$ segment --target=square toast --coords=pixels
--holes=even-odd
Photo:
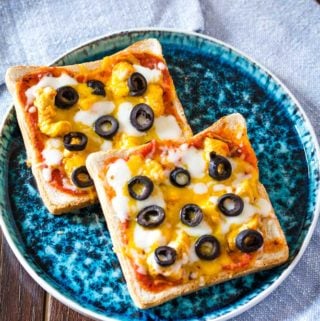
[[[44,203],[51,213],[60,214],[84,207],[97,201],[96,193],[91,179],[85,167],[86,158],[90,153],[103,150],[127,148],[143,144],[153,139],[186,138],[192,135],[180,103],[159,42],[155,39],[147,39],[138,42],[119,52],[98,61],[60,67],[18,66],[9,68],[6,74],[6,84],[13,97],[17,117],[27,152],[27,157]]]
[[[91,154],[87,159],[87,168],[94,181],[111,236],[115,252],[118,257],[129,291],[135,304],[141,308],[147,308],[161,304],[173,298],[244,275],[279,265],[288,259],[288,248],[286,240],[265,188],[260,182],[256,155],[249,141],[245,120],[240,114],[233,114],[222,118],[205,130],[190,138],[164,141],[154,141],[136,148]]]

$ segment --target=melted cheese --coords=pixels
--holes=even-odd
[[[212,148],[226,152],[225,143],[220,143],[212,139],[207,141],[206,147],[202,150],[184,143],[180,147],[170,148],[163,145],[156,149],[151,159],[140,154],[132,154],[126,161],[120,160],[127,166],[122,169],[112,170],[111,174],[125,172],[125,179],[120,179],[119,187],[115,187],[116,195],[120,197],[122,202],[128,202],[124,205],[127,212],[126,218],[130,223],[127,232],[129,253],[139,253],[139,258],[132,256],[132,260],[138,260],[139,269],[153,277],[161,275],[170,280],[183,280],[187,282],[190,278],[203,278],[218,273],[226,266],[233,266],[236,262],[225,250],[238,251],[235,245],[235,239],[242,228],[250,228],[259,229],[259,216],[268,215],[272,209],[268,200],[260,198],[252,191],[257,187],[258,173],[256,169],[249,165],[240,157],[230,158],[233,170],[230,178],[220,181],[212,179],[209,175],[209,160],[208,155]],[[132,177],[138,175],[144,175],[150,178],[154,184],[154,191],[145,201],[137,201],[129,196],[124,184]],[[197,239],[204,235],[213,235],[219,240],[221,248],[221,255],[213,261],[203,261],[196,255],[194,246]],[[157,205],[165,209],[165,221],[155,228],[150,229],[142,227],[136,223],[136,217],[139,211],[150,205]],[[244,209],[240,215],[233,217],[229,217],[222,214],[217,206],[219,198],[226,193],[234,193],[239,190],[244,203]],[[179,216],[181,208],[190,202],[196,204],[202,209],[203,219],[198,226],[190,227],[182,223]],[[176,249],[177,257],[175,263],[167,267],[160,266],[154,259],[154,252],[157,246],[166,245]],[[191,178],[191,184],[183,189],[171,184],[169,177],[171,170],[177,166],[185,168],[189,171]],[[225,202],[225,206],[230,209],[235,205],[231,202]],[[120,210],[116,206],[114,210]]]
[[[151,247],[158,246],[156,247],[161,246],[166,244],[166,239],[161,231],[162,230],[154,229],[147,229],[142,227],[138,224],[136,224],[134,232],[134,241],[137,247],[146,251],[149,251]]]
[[[42,170],[42,174],[44,179],[46,182],[50,182],[52,179],[52,172],[51,168],[43,168]]]
[[[212,229],[208,223],[207,224],[205,220],[202,220],[200,224],[194,227],[190,227],[186,225],[182,224],[180,224],[180,228],[186,233],[191,236],[195,236],[200,237],[201,235],[210,234],[211,234],[212,230]]]
[[[181,149],[182,153],[182,163],[186,165],[188,170],[189,170],[191,176],[195,178],[202,178],[205,174],[206,163],[202,155],[202,152],[198,150],[194,147],[189,147],[186,145],[182,145],[180,149]]]
[[[127,134],[133,136],[142,136],[146,135],[145,132],[141,132],[137,130],[137,129],[133,127],[130,121],[130,115],[133,108],[134,107],[132,103],[128,102],[125,102],[118,106],[117,118],[119,122],[119,131]]]
[[[81,110],[76,113],[74,117],[74,122],[79,122],[88,126],[92,126],[96,120],[100,117],[104,115],[107,115],[112,113],[115,107],[114,103],[113,103],[109,101],[101,101],[93,104],[90,110],[85,111]]]
[[[104,141],[101,145],[100,150],[103,151],[108,151],[112,149],[112,142],[108,140]]]
[[[171,115],[167,116],[161,116],[155,119],[154,124],[157,136],[162,140],[169,139],[176,139],[182,136],[182,132],[180,127],[179,126],[175,117]]]
[[[138,65],[133,65],[134,68],[136,72],[138,72],[144,76],[147,81],[147,83],[156,83],[160,81],[161,79],[162,73],[160,70],[156,69],[152,69]]]
[[[194,192],[194,193],[199,194],[203,194],[207,193],[208,189],[208,186],[206,184],[202,183],[196,183],[198,184],[194,184],[189,187],[192,188]]]
[[[63,72],[58,78],[48,75],[44,76],[33,86],[25,91],[30,113],[38,113],[38,126],[43,135],[45,144],[47,139],[56,137],[62,140],[63,136],[72,131],[77,131],[85,134],[88,139],[87,147],[79,152],[71,152],[60,148],[42,151],[47,166],[57,168],[66,174],[67,183],[63,186],[71,190],[75,190],[70,177],[75,168],[84,165],[88,154],[102,150],[107,151],[113,148],[129,148],[143,144],[154,139],[164,139],[181,137],[183,133],[175,117],[166,113],[166,105],[172,102],[165,103],[163,98],[166,90],[171,90],[164,81],[161,69],[165,69],[163,63],[153,69],[147,68],[139,65],[139,60],[134,57],[123,56],[123,60],[111,60],[107,57],[103,61],[100,67],[94,70],[81,70],[72,77]],[[140,132],[133,127],[130,121],[130,114],[133,107],[140,103],[147,103],[154,110],[155,118],[153,127],[146,132]],[[96,134],[93,126],[96,120],[103,115],[111,115],[119,121],[119,130],[111,140],[106,140]],[[55,104],[56,90],[63,86],[71,86],[77,91],[79,98],[75,105],[67,109],[57,108]],[[129,96],[128,79],[135,70],[144,75],[148,82],[147,91],[141,96],[135,97]],[[106,96],[93,95],[93,89],[86,84],[88,79],[96,79],[103,82]],[[121,209],[122,198],[114,200],[116,208]],[[163,179],[163,175],[157,179]],[[125,213],[125,209],[119,212]]]
[[[148,206],[155,205],[165,208],[165,203],[163,195],[160,189],[156,186],[154,189],[153,193],[146,199],[141,201],[137,201],[137,208],[139,211]]]
[[[26,90],[25,94],[26,94],[27,99],[28,103],[32,102],[35,98],[37,92],[39,88],[52,87],[50,88],[56,89],[63,86],[69,86],[76,85],[78,82],[67,74],[66,73],[62,73],[59,77],[45,76],[41,78],[39,82],[35,85]]]
[[[232,225],[242,225],[250,221],[251,218],[256,214],[265,215],[270,213],[271,207],[269,203],[266,200],[259,198],[254,205],[251,204],[248,197],[244,197],[246,198],[243,198],[244,204],[244,208],[241,214],[241,215],[236,216],[232,217],[223,216],[222,219],[221,230],[223,234],[228,233]],[[259,206],[259,204],[263,204],[262,210]],[[266,209],[268,210],[266,214]],[[268,205],[265,204],[268,203]]]
[[[119,158],[118,160],[111,164],[107,173],[106,178],[107,183],[115,190],[116,196],[112,198],[112,205],[114,209],[116,214],[121,222],[125,222],[128,217],[129,207],[129,201],[128,197],[124,195],[124,190],[128,182],[131,177],[131,173],[125,161]]]
[[[45,89],[40,88],[37,92],[37,96],[34,103],[38,110],[38,122],[40,131],[50,137],[56,137],[64,135],[69,132],[70,132],[71,128],[71,124],[69,121],[61,120],[56,120],[57,113],[54,106],[54,102],[56,91],[49,87],[43,88]]]
[[[58,139],[48,139],[46,143],[46,148],[42,151],[42,155],[44,159],[45,164],[49,166],[56,166],[60,165],[63,158],[63,154],[61,150],[62,146],[62,142]],[[48,173],[44,173],[45,177],[48,178]]]

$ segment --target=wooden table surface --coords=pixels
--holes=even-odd
[[[0,321],[89,321],[94,320],[83,316],[62,304],[47,293],[27,274],[15,257],[4,237],[0,228]]]

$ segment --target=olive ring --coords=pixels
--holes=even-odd
[[[195,246],[195,251],[197,255],[200,259],[207,260],[212,260],[216,258],[220,255],[220,244],[219,242],[214,236],[210,235],[203,235],[196,241]]]
[[[101,137],[102,137],[106,139],[110,139],[115,135],[119,128],[119,123],[113,116],[107,115],[99,117],[95,122],[94,125],[94,129],[97,134]],[[108,129],[104,129],[104,126],[108,127],[106,128]]]
[[[227,193],[220,197],[218,201],[218,207],[219,209],[224,215],[229,216],[237,216],[241,214],[244,208],[244,203],[242,199],[242,198],[235,194],[231,193]],[[232,205],[230,207],[225,203],[229,201]]]
[[[203,218],[203,213],[200,207],[195,204],[187,204],[181,209],[180,214],[180,218],[183,224],[188,225],[186,226],[194,227],[200,224]]]
[[[147,89],[147,81],[145,77],[141,74],[137,72],[133,72],[135,73],[132,73],[128,80],[128,82],[129,92],[130,96],[140,96],[144,94]]]
[[[74,184],[75,185],[80,188],[84,188],[92,186],[94,184],[93,181],[88,172],[86,166],[80,166],[73,171],[71,175],[71,179]]]
[[[146,177],[148,176],[143,176],[139,175],[134,177],[129,180],[128,185],[128,191],[131,197],[139,201],[144,200],[148,198],[152,192],[154,187],[153,183],[150,178]]]
[[[163,267],[172,265],[176,260],[177,256],[177,253],[175,249],[171,247],[167,246],[159,246],[155,251],[155,260],[160,266],[164,266]]]
[[[220,155],[218,155],[214,152],[211,152],[210,154],[209,175],[214,179],[219,181],[224,180],[230,177],[232,172],[232,168],[231,164],[228,159]]]
[[[69,86],[65,86],[58,88],[57,91],[55,98],[55,106],[62,109],[67,109],[71,107],[76,104],[79,98],[79,96],[77,92],[73,87]]]
[[[138,213],[137,218],[137,223],[142,226],[147,228],[151,228],[155,227],[159,225],[163,222],[165,218],[165,214],[164,209],[156,205],[152,205],[144,208]]]
[[[239,250],[243,252],[248,253],[253,252],[257,250],[262,246],[264,241],[263,238],[262,234],[255,230],[251,229],[241,231],[236,238],[236,245]]]
[[[70,132],[64,136],[63,139],[64,146],[67,150],[74,151],[80,151],[85,149],[88,141],[88,139],[86,135],[80,132]]]

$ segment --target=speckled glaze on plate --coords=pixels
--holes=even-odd
[[[0,222],[4,233],[15,254],[31,276],[43,287],[61,301],[82,313],[100,320],[126,320],[135,321],[152,320],[225,320],[240,313],[261,300],[281,283],[293,268],[303,253],[314,229],[319,211],[319,149],[312,127],[298,103],[277,78],[256,63],[229,46],[211,38],[195,34],[169,30],[155,30],[149,29],[123,32],[103,37],[71,51],[56,61],[58,65],[71,64],[94,60],[115,52],[138,40],[153,37],[159,39],[163,46],[164,54],[188,119],[195,133],[205,128],[222,116],[235,112],[241,112],[247,120],[249,135],[258,157],[262,183],[266,186],[278,217],[285,232],[290,249],[290,259],[286,265],[226,282],[171,301],[161,306],[146,310],[139,310],[132,303],[116,257],[113,252],[110,237],[99,204],[73,213],[59,217],[49,214],[43,205],[36,188],[31,172],[25,165],[26,154],[13,109],[9,111],[3,125],[0,146]]]

